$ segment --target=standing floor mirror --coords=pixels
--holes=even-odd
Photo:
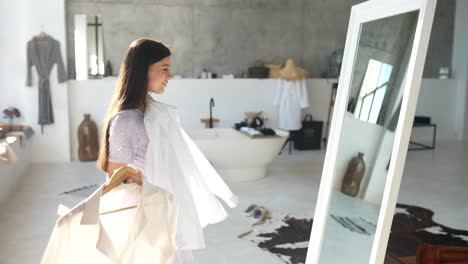
[[[334,264],[339,263],[383,263],[399,190],[411,132],[434,15],[436,0],[372,0],[358,5],[352,8],[337,96],[329,140],[307,256],[306,263]]]

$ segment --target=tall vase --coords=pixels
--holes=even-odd
[[[85,114],[84,119],[79,126],[78,131],[79,148],[78,151],[79,161],[93,161],[97,160],[99,152],[99,146],[97,128],[96,124],[92,121],[89,114]]]
[[[349,163],[345,174],[342,182],[341,191],[346,194],[353,197],[357,196],[359,192],[362,179],[364,175],[366,167],[363,159],[364,153],[359,152],[357,156],[352,159]]]

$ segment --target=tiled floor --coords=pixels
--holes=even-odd
[[[313,213],[318,191],[324,155],[323,151],[310,151],[302,152],[294,151],[290,157],[286,152],[275,160],[270,168],[268,177],[257,181],[245,183],[230,183],[231,188],[241,198],[238,208],[228,209],[230,216],[225,222],[207,227],[205,231],[207,249],[194,253],[197,263],[214,263],[218,264],[229,263],[282,263],[274,257],[257,248],[249,242],[238,239],[237,235],[248,230],[250,222],[242,215],[242,211],[252,203],[263,205],[272,210],[293,213]],[[103,174],[98,171],[93,163],[80,163],[45,165],[34,165],[27,174],[22,177],[7,201],[1,205],[0,224],[0,264],[35,264],[39,261],[55,221],[57,205],[61,203],[70,206],[82,199],[86,191],[65,195],[60,192],[92,184],[100,184],[103,180]],[[423,206],[435,211],[435,221],[455,228],[468,229],[468,176],[468,142],[455,142],[451,143],[440,143],[435,151],[423,151],[409,152],[399,198],[399,202]]]

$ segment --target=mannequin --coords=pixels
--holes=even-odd
[[[280,71],[280,78],[283,79],[290,81],[294,81],[303,80],[307,77],[308,73],[304,68],[298,67],[292,59],[288,59],[285,65]]]
[[[308,74],[306,70],[297,66],[292,59],[288,59],[284,67],[280,71],[280,80],[277,89],[274,104],[279,106],[279,128],[290,131],[288,139],[284,144],[280,152],[284,149],[284,148],[289,142],[289,154],[291,154],[293,136],[290,132],[299,130],[302,126],[301,109],[309,107],[308,97],[305,79]]]

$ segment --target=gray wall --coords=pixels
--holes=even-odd
[[[458,111],[457,119],[460,120],[460,129],[465,140],[468,140],[468,48],[468,15],[468,1],[464,0],[457,0],[456,16],[454,30],[455,31],[454,38],[453,63],[452,65],[453,69],[453,77],[459,81],[459,89],[457,109]]]
[[[387,88],[382,107],[379,113],[379,118],[377,123],[383,125],[388,123],[389,119],[396,104],[399,104],[399,96],[401,87],[401,83],[405,74],[414,38],[414,34],[417,24],[418,14],[416,11],[365,23],[362,27],[358,48],[350,93],[350,97],[357,99],[357,103],[362,100],[359,95],[362,84],[370,59],[374,59],[381,62],[389,64],[393,66],[392,73]],[[356,108],[352,113],[360,110]]]
[[[433,77],[438,78],[439,74],[439,67],[451,67],[454,33],[454,26],[456,2],[455,0],[438,0],[429,45],[423,77]]]
[[[306,68],[312,77],[319,77],[326,69],[327,57],[335,50],[344,46],[351,7],[363,0],[68,0],[66,5],[68,61],[70,70],[74,69],[73,14],[101,15],[104,26],[105,56],[110,60],[116,74],[128,46],[134,39],[141,37],[149,37],[161,40],[173,49],[172,64],[173,74],[189,77],[198,77],[203,67],[219,74],[234,73],[238,75],[246,70],[256,60],[261,60],[267,63],[284,63],[287,58],[292,58],[300,65]],[[447,38],[447,34],[453,36],[453,19],[450,15],[454,8],[454,0],[443,0],[443,7],[437,16],[440,26],[434,28],[433,44],[430,49],[434,54],[428,57],[428,65],[425,76],[437,76],[439,65],[450,65],[452,49],[453,38]]]

